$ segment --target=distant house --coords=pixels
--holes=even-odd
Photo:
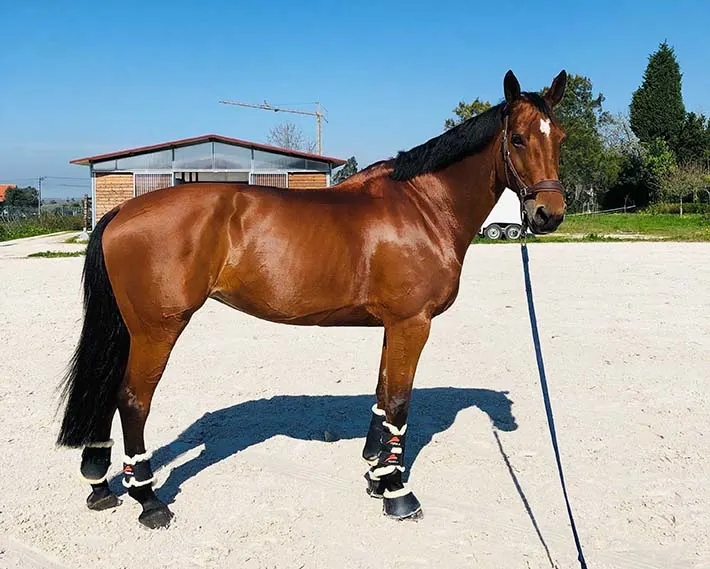
[[[16,188],[16,185],[12,184],[0,184],[0,203],[3,203],[5,200],[5,196],[8,189],[12,189]]]
[[[331,186],[331,170],[345,164],[346,160],[324,156],[216,135],[205,135],[199,137],[169,142],[74,160],[70,163],[89,167],[92,191],[92,227],[107,212],[124,201],[154,190],[194,182],[226,182],[274,186],[286,189],[313,188],[326,189]]]

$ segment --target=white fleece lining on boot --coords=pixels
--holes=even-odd
[[[136,455],[131,457],[124,455],[123,460],[124,464],[129,465],[134,465],[140,462],[150,460],[152,454],[150,451],[145,453]]]
[[[147,480],[143,481],[138,481],[133,477],[127,483],[124,477],[122,481],[123,486],[127,488],[134,487],[139,487],[148,485],[152,485],[155,481],[155,476]]]
[[[378,458],[376,457],[373,459],[368,460],[363,457],[363,460],[370,466],[375,466],[378,462]]]
[[[388,465],[380,468],[376,468],[370,471],[370,475],[374,480],[378,479],[383,476],[386,476],[395,472],[395,470],[400,470],[400,472],[404,472],[406,467],[395,465]]]
[[[372,408],[372,412],[376,415],[381,416],[386,416],[386,414],[384,410],[378,408],[377,405],[378,404],[374,404]]]
[[[407,428],[407,424],[403,425],[401,429],[399,429],[395,426],[385,421],[383,424],[390,432],[392,434],[401,436],[405,434]]]
[[[84,448],[110,448],[112,447],[114,443],[113,439],[109,439],[108,441],[87,443]]]

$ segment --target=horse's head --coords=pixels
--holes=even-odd
[[[501,155],[503,182],[520,196],[529,226],[534,233],[543,234],[555,231],[563,220],[566,208],[563,188],[559,180],[559,167],[560,147],[565,137],[565,133],[552,114],[552,109],[562,100],[567,80],[567,73],[563,70],[554,80],[543,96],[532,93],[521,92],[520,85],[512,71],[508,71],[504,80],[504,88],[506,103]]]

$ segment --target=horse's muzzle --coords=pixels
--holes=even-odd
[[[557,229],[564,219],[564,213],[552,212],[546,205],[533,202],[530,205],[531,207],[526,206],[530,228],[536,234],[545,234],[553,232]]]
[[[546,234],[555,231],[563,221],[566,208],[564,188],[559,180],[542,180],[529,187],[526,187],[520,192],[529,226],[534,234]]]

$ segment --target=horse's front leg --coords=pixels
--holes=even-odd
[[[421,352],[428,338],[431,320],[423,315],[386,326],[377,391],[377,405],[373,407],[370,427],[363,452],[363,456],[371,466],[366,476],[370,496],[384,498],[383,509],[385,515],[399,519],[422,517],[421,505],[409,488],[402,483],[407,431],[407,418],[414,377]]]

